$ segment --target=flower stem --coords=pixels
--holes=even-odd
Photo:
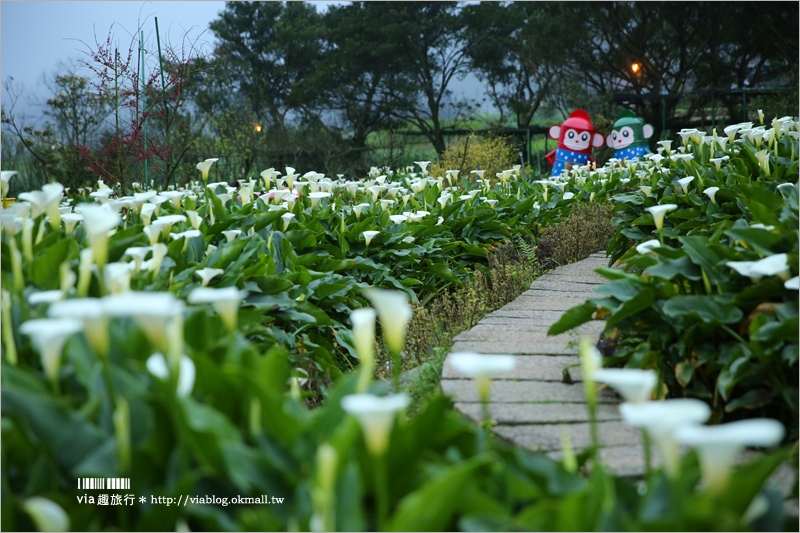
[[[652,474],[651,457],[651,444],[649,436],[646,430],[641,429],[644,455],[645,478],[645,482],[649,483]]]
[[[117,399],[113,382],[113,376],[111,372],[111,364],[107,356],[101,358],[101,361],[103,376],[112,410],[116,409],[117,405]]]
[[[386,463],[383,456],[375,456],[375,487],[377,499],[378,527],[377,531],[385,531],[389,505],[388,492],[388,484],[386,468]]]

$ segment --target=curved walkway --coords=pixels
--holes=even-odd
[[[485,354],[511,354],[517,357],[514,371],[496,377],[491,384],[489,412],[496,424],[493,429],[498,435],[519,445],[544,453],[554,459],[561,459],[562,428],[566,429],[575,452],[587,448],[590,444],[588,413],[581,378],[578,349],[580,339],[587,336],[596,342],[603,330],[603,322],[593,321],[562,335],[547,336],[547,330],[566,311],[588,299],[596,288],[608,280],[593,270],[609,266],[604,253],[596,253],[582,261],[557,268],[534,281],[529,289],[514,301],[490,314],[469,331],[463,332],[456,337],[450,353],[467,351]],[[622,399],[606,387],[598,395],[598,435],[602,448],[599,455],[609,470],[621,476],[642,476],[644,469],[643,449],[640,432],[623,424],[617,408]],[[451,367],[446,358],[442,373],[441,390],[454,399],[456,409],[476,421],[482,419],[481,407],[473,382]],[[793,480],[793,472],[785,465],[772,477],[787,494]],[[654,465],[658,466],[658,453],[653,449],[652,458]]]

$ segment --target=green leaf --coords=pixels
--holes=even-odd
[[[644,285],[635,296],[615,309],[607,320],[606,329],[610,328],[626,318],[636,314],[650,307],[653,303],[655,299],[655,291],[650,287]]]
[[[671,259],[665,260],[644,270],[643,274],[670,280],[680,275],[687,279],[696,281],[702,279],[702,275],[699,268],[691,262],[689,257],[685,256],[678,259]]]
[[[717,301],[715,297],[698,295],[682,295],[671,298],[663,307],[663,312],[670,317],[682,317],[690,319],[699,319],[706,323],[713,324],[727,324],[739,322],[743,316],[742,311],[732,304]]]
[[[462,284],[458,277],[456,276],[450,268],[443,264],[439,263],[434,263],[427,267],[427,270],[438,277],[454,283],[460,287]]]
[[[387,528],[388,531],[441,531],[448,530],[453,517],[460,502],[460,497],[466,485],[472,481],[474,469],[489,462],[490,458],[486,456],[479,456],[444,469],[416,490],[405,496],[399,503],[396,511]]]
[[[100,429],[82,418],[67,404],[45,395],[28,391],[4,380],[0,393],[2,400],[2,418],[10,417],[29,427],[38,440],[48,447],[60,466],[68,470],[73,468],[91,454],[107,439],[108,435]]]
[[[773,399],[773,395],[771,391],[764,389],[752,389],[745,393],[744,395],[729,402],[725,407],[725,412],[732,412],[741,409],[748,409],[750,410],[759,408],[769,404]]]
[[[60,266],[65,261],[69,261],[79,256],[77,243],[72,238],[65,238],[58,241],[54,244],[35,256],[33,263],[33,280],[36,285],[46,290],[51,290],[58,289],[60,285]]]
[[[548,335],[556,335],[570,330],[592,320],[593,315],[598,307],[590,300],[583,304],[572,308],[565,312],[558,321],[551,326],[548,330]]]

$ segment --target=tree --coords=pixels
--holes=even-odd
[[[340,128],[342,136],[349,141],[346,161],[351,170],[364,169],[363,157],[369,135],[391,124],[391,103],[388,99],[388,94],[395,75],[394,68],[396,50],[384,37],[384,27],[392,22],[383,5],[366,2],[353,2],[346,5],[330,7],[324,18],[325,30],[325,44],[322,56],[315,62],[314,70],[297,89],[309,91],[308,100],[317,99],[318,105],[337,115],[335,119],[327,121],[330,129]]]
[[[463,29],[459,17],[459,9],[456,2],[388,2],[372,8],[386,10],[389,23],[383,27],[385,38],[395,49],[395,59],[393,63],[395,76],[390,86],[388,95],[393,117],[417,127],[431,142],[437,153],[443,153],[446,148],[443,132],[443,116],[446,107],[452,108],[456,115],[470,110],[471,102],[451,100],[452,92],[448,87],[454,78],[463,79],[468,71],[469,59],[467,55]]]
[[[572,57],[567,77],[585,85],[589,91],[596,93],[634,92],[656,94],[678,94],[706,89],[727,89],[733,86],[741,87],[746,78],[752,86],[782,71],[797,73],[797,43],[790,45],[788,53],[781,49],[782,35],[797,35],[797,5],[789,3],[762,3],[757,6],[748,6],[744,3],[626,2],[576,2],[564,4],[574,20],[586,20],[585,51]],[[659,99],[651,99],[648,104],[641,104],[639,115],[656,126],[656,137],[660,134],[662,103]],[[671,117],[675,108],[675,101],[667,101],[664,113]],[[765,35],[762,30],[773,25],[779,27]],[[635,62],[642,66],[637,72],[632,72],[631,65]]]
[[[490,98],[501,113],[499,123],[503,124],[506,112],[513,113],[518,127],[527,127],[542,104],[553,92],[557,79],[570,58],[581,51],[581,40],[573,37],[584,33],[585,19],[575,20],[570,14],[568,7],[559,2],[483,2],[463,7],[462,18],[466,29],[467,53],[471,60],[471,65],[477,76],[486,83]]]
[[[76,150],[99,179],[109,183],[124,186],[147,178],[152,182],[157,176],[159,181],[174,181],[175,172],[189,147],[185,136],[177,135],[170,136],[170,129],[181,127],[185,117],[182,112],[188,96],[186,89],[190,78],[206,67],[208,61],[195,56],[201,54],[197,45],[199,38],[189,43],[184,42],[180,55],[168,44],[163,48],[163,74],[155,43],[139,43],[140,27],[132,37],[127,51],[120,52],[119,47],[111,42],[115,38],[110,32],[104,43],[96,40],[94,47],[86,44],[88,57],[82,64],[94,74],[91,84],[96,93],[113,108],[113,124],[111,119],[100,143],[77,143]],[[144,63],[142,59],[141,45],[145,46]],[[144,77],[141,69],[149,72]],[[152,163],[152,176],[148,164]]]
[[[272,129],[283,129],[292,113],[299,113],[314,100],[307,92],[297,90],[307,76],[313,73],[315,61],[319,59],[322,47],[321,19],[313,5],[302,2],[228,2],[216,21],[209,25],[219,41],[217,53],[221,58],[217,82],[223,84],[229,92],[240,92],[257,121]]]

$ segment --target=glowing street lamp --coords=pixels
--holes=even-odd
[[[259,124],[255,124],[254,126],[254,130],[257,132],[261,132],[262,130],[262,126]]]
[[[636,79],[636,85],[637,92],[641,93],[641,76],[642,68],[641,64],[637,62],[633,62],[631,65],[631,69]]]

